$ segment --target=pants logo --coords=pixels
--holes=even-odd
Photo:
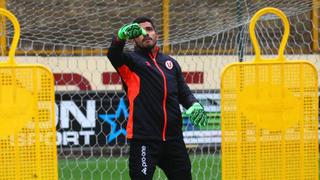
[[[141,162],[142,168],[141,172],[145,175],[147,175],[147,170],[146,155],[146,146],[142,146],[141,149]]]

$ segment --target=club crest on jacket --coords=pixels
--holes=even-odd
[[[167,69],[171,70],[173,68],[173,64],[172,61],[168,60],[165,62],[165,64],[167,68]]]

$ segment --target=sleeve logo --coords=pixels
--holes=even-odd
[[[172,61],[168,60],[165,62],[165,64],[167,68],[167,69],[171,70],[173,68],[173,64]]]

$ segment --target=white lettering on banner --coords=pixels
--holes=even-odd
[[[80,136],[84,136],[84,143],[85,145],[89,145],[90,143],[90,136],[95,134],[94,131],[80,131],[79,134]]]
[[[59,145],[65,145],[63,146],[70,145],[79,145],[79,138],[81,137],[85,138],[84,139],[83,145],[90,145],[90,136],[94,135],[96,133],[93,131],[78,131],[80,132],[74,131],[66,131],[64,132],[57,132],[56,135],[57,138],[55,139],[57,140],[56,144]]]
[[[141,172],[146,175],[147,175],[147,170],[146,155],[146,146],[142,146],[141,149],[141,160],[142,164],[140,165],[142,165],[142,169]]]
[[[68,143],[72,143],[74,145],[79,145],[79,140],[78,142],[79,136],[78,132],[72,131],[66,131],[68,132],[64,132],[63,135],[62,140],[63,138],[63,145],[68,145]]]
[[[62,134],[59,132],[57,132],[56,135],[56,143],[57,145],[61,145],[62,143]]]
[[[96,121],[95,114],[96,108],[95,101],[93,100],[89,100],[87,101],[86,114],[87,116],[84,115],[78,107],[73,101],[61,101],[60,108],[60,128],[69,128],[70,124],[69,122],[70,120],[69,113],[70,113],[75,117],[76,121],[80,124],[82,128],[94,128],[96,125]]]

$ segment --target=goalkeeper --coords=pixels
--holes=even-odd
[[[156,166],[159,166],[165,173],[168,178],[173,180],[180,179],[186,180],[191,179],[191,165],[187,150],[183,140],[182,127],[182,118],[179,104],[182,104],[186,109],[192,123],[198,126],[206,126],[208,118],[203,108],[195,98],[186,83],[182,75],[180,67],[176,60],[171,57],[161,53],[157,45],[158,35],[152,20],[146,17],[139,17],[129,24],[124,25],[114,36],[108,52],[109,59],[121,78],[129,100],[129,118],[127,124],[127,136],[130,145],[129,160],[129,172],[131,179],[152,179]],[[124,52],[125,41],[129,39],[134,43],[134,52]]]

